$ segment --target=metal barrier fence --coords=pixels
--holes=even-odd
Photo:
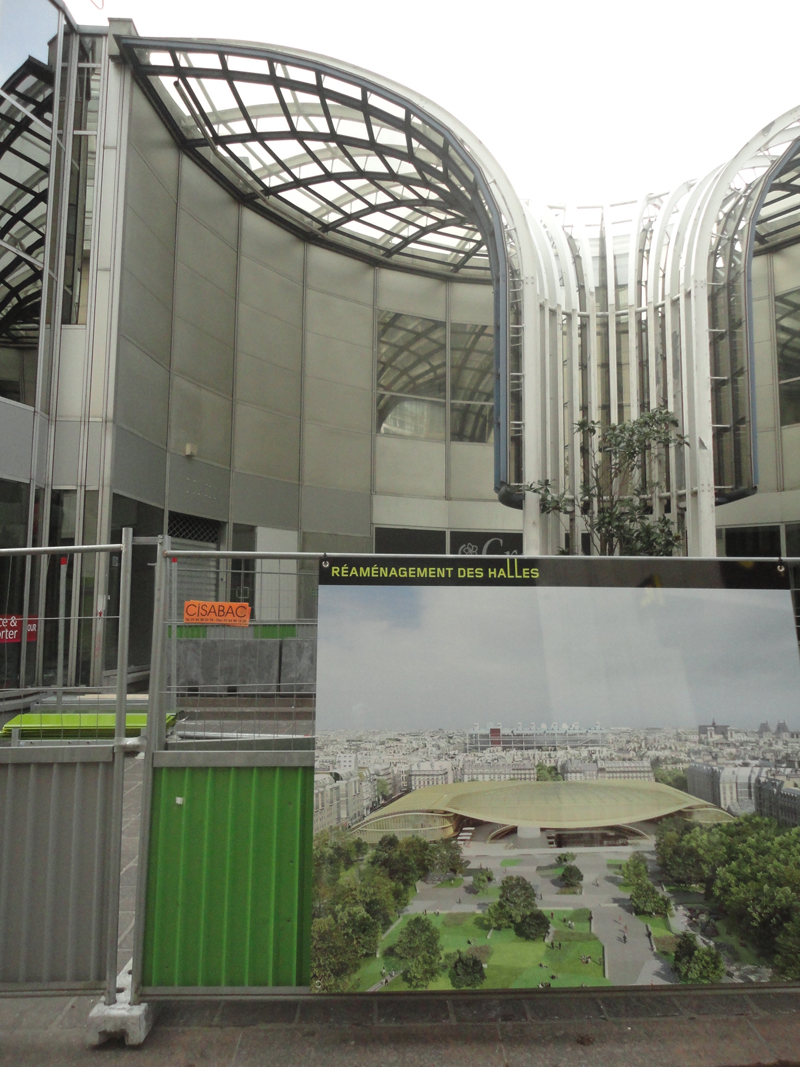
[[[52,586],[56,585],[55,615],[40,612],[31,631],[30,582],[26,580],[23,611],[2,620],[7,637],[25,636],[16,665],[18,684],[5,704],[6,712],[20,712],[0,729],[0,994],[56,994],[105,990],[106,1004],[116,998],[116,963],[119,911],[120,865],[124,755],[127,733],[143,728],[145,720],[132,722],[128,708],[127,679],[132,543],[132,531],[125,528],[121,544],[0,550],[0,562],[9,574],[38,570],[38,604],[53,603]],[[113,625],[116,656],[116,691],[64,684],[74,673],[74,655],[81,626],[97,641]],[[115,614],[75,613],[76,596],[68,597],[68,579],[111,558],[119,562]],[[28,643],[33,644],[36,686],[25,686]],[[42,674],[49,632],[55,644],[49,679]],[[56,584],[47,579],[51,556],[59,558]]]
[[[131,1002],[180,996],[276,994],[309,987],[316,641],[317,554],[172,550],[166,538],[158,554],[149,700],[153,729],[147,733]],[[220,606],[209,616],[208,603]]]

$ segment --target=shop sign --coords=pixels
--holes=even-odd
[[[247,627],[250,621],[251,609],[249,603],[235,602],[211,602],[191,600],[184,603],[184,623],[212,625],[224,625],[242,627]]]
[[[23,619],[22,615],[11,615],[9,616],[0,616],[0,644],[11,643],[20,643]],[[38,630],[38,618],[29,616],[27,627],[27,642],[36,641]]]

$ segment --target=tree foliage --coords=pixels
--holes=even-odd
[[[358,970],[361,958],[375,955],[381,936],[397,918],[398,910],[406,905],[413,891],[414,883],[427,874],[436,860],[436,848],[417,836],[400,841],[396,835],[384,835],[365,864],[362,859],[366,847],[363,842],[339,829],[316,835],[313,855],[314,905],[312,929],[312,988],[328,992],[347,990],[351,976]],[[458,860],[461,852],[450,849],[439,859],[448,865]]]
[[[572,863],[577,857],[575,853],[571,852],[565,852],[560,854],[556,858],[556,863],[560,865],[564,865]]]
[[[577,887],[581,885],[583,881],[583,874],[579,867],[573,864],[568,864],[563,867],[561,875],[561,879],[563,886],[570,888]]]
[[[725,970],[724,960],[719,952],[712,946],[699,945],[694,934],[684,933],[679,936],[674,955],[673,968],[683,982],[692,983],[702,983],[717,982],[724,976]]]
[[[466,871],[467,867],[460,844],[455,839],[439,840],[432,844],[430,855],[431,873],[440,878],[447,876],[448,874],[461,875]]]
[[[490,883],[494,881],[494,873],[489,869],[481,868],[473,874],[472,881],[472,888],[477,893],[485,892]]]
[[[540,496],[540,508],[543,513],[569,515],[579,510],[596,552],[601,555],[671,556],[680,543],[680,534],[668,516],[653,517],[653,505],[663,484],[658,475],[670,446],[681,447],[687,443],[685,437],[677,432],[678,421],[668,409],[660,407],[643,413],[637,419],[603,427],[595,420],[583,419],[575,424],[576,435],[580,438],[585,480],[576,494],[568,491],[554,493],[549,480],[532,483],[529,488]]]
[[[538,910],[536,902],[536,893],[530,882],[522,876],[508,876],[501,882],[499,897],[487,910],[487,916],[493,927],[500,929],[513,927],[532,911]]]
[[[666,785],[684,792],[688,792],[688,782],[685,769],[681,768],[668,768],[654,767],[653,770],[655,781]]]
[[[483,984],[486,976],[483,965],[479,957],[468,951],[456,950],[455,952],[448,954],[446,961],[448,966],[448,976],[453,989],[470,988],[476,988]]]
[[[800,979],[800,908],[796,908],[792,918],[784,927],[776,939],[776,946],[775,965],[780,974],[785,978],[796,981]]]
[[[748,814],[732,822],[707,827],[671,820],[662,824],[657,834],[656,852],[659,862],[667,877],[679,884],[703,883],[707,898],[714,901],[728,916],[742,933],[752,938],[759,950],[769,956],[777,952],[784,967],[788,964],[786,949],[779,946],[779,938],[785,933],[784,946],[788,946],[800,899],[800,828],[781,829],[774,820]]]
[[[380,802],[382,802],[389,798],[391,794],[390,787],[386,779],[379,777],[375,783],[375,791]]]
[[[638,881],[631,886],[630,901],[635,914],[639,915],[660,916],[666,917],[672,912],[672,906],[669,897],[659,892],[649,879],[645,878]]]
[[[535,908],[523,915],[521,919],[514,925],[514,930],[517,936],[529,941],[540,940],[545,940],[549,932],[550,926],[550,921],[546,914],[536,906]]]
[[[414,915],[402,930],[394,947],[395,955],[405,963],[405,981],[411,989],[422,989],[441,973],[441,957],[440,934],[429,917],[422,915]]]
[[[322,918],[313,920],[311,930],[311,975],[312,989],[322,992],[340,992],[346,990],[349,984],[349,979],[358,967],[359,955],[357,948],[347,937],[345,932],[333,916],[329,915]]]
[[[536,779],[538,782],[549,781],[563,781],[562,775],[558,772],[556,768],[539,761],[536,767]]]

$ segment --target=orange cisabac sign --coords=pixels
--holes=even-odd
[[[250,604],[238,602],[211,602],[191,600],[184,602],[184,623],[224,625],[243,627],[247,627],[250,621],[251,609]]]

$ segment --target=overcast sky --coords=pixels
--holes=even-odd
[[[714,0],[610,0],[609,4],[588,0],[501,0],[492,4],[430,0],[423,4],[377,3],[373,0],[306,0],[302,3],[266,3],[249,0],[104,0],[66,0],[76,19],[85,24],[105,24],[105,16],[132,17],[140,34],[235,38],[292,46],[343,59],[381,73],[428,96],[460,118],[489,147],[508,174],[521,197],[555,203],[600,204],[666,190],[731,158],[760,128],[800,102],[797,57],[800,5],[794,0],[767,0],[755,6]]]
[[[505,727],[556,722],[623,727],[692,727],[712,720],[754,730],[766,718],[774,728],[780,718],[800,729],[800,666],[789,593],[775,591],[548,588],[346,587],[320,586],[317,730],[409,730],[470,727],[474,723],[501,722]]]

